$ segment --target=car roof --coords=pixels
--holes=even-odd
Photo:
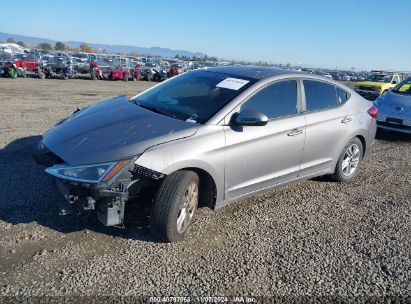
[[[223,73],[229,74],[238,77],[244,77],[254,79],[258,82],[264,79],[275,76],[279,76],[280,78],[295,77],[301,77],[305,78],[324,82],[329,83],[342,89],[352,94],[356,92],[354,90],[343,83],[334,80],[320,75],[306,73],[306,72],[295,71],[277,68],[262,67],[250,66],[226,66],[224,67],[218,67],[206,68],[207,72],[208,71]]]
[[[207,70],[215,72],[225,73],[237,76],[244,77],[253,78],[257,80],[260,80],[267,77],[274,76],[300,73],[302,72],[298,72],[284,69],[276,68],[263,67],[251,66],[245,66],[241,67],[237,66],[228,66],[224,67],[217,67],[207,68]]]

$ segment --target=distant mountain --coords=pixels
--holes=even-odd
[[[134,46],[122,45],[112,45],[106,44],[92,43],[86,42],[91,48],[102,51],[104,49],[111,53],[116,53],[120,52],[127,53],[132,53],[134,52],[142,55],[146,55],[168,57],[174,57],[177,55],[190,57],[194,56],[199,57],[204,57],[206,54],[199,52],[194,52],[183,50],[175,50],[167,48],[155,47],[149,47],[151,48]],[[22,41],[27,44],[35,46],[41,43],[48,43],[54,46],[57,41],[49,39],[33,37],[25,36],[21,35],[4,33],[0,32],[0,40],[5,42],[8,38],[12,38],[17,41]],[[78,48],[82,42],[78,41],[68,41],[63,43],[70,47],[74,48]]]

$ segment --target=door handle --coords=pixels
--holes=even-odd
[[[352,118],[348,117],[346,117],[340,122],[346,124],[352,121]]]
[[[294,129],[290,132],[286,134],[289,136],[297,136],[303,133],[303,131],[298,129]]]

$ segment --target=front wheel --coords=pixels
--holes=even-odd
[[[171,174],[165,178],[159,188],[151,207],[150,218],[150,223],[152,234],[160,240],[167,242],[173,242],[183,240],[185,236],[189,231],[198,205],[199,191],[199,177],[195,172],[182,170]]]
[[[358,138],[354,138],[345,146],[341,154],[336,166],[334,174],[330,176],[335,180],[341,182],[345,182],[350,180],[354,178],[358,172],[362,160],[363,152],[363,147],[362,143]]]

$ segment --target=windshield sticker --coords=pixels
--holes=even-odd
[[[238,90],[249,82],[248,80],[233,78],[228,77],[216,85],[216,87],[229,89],[234,90]]]

